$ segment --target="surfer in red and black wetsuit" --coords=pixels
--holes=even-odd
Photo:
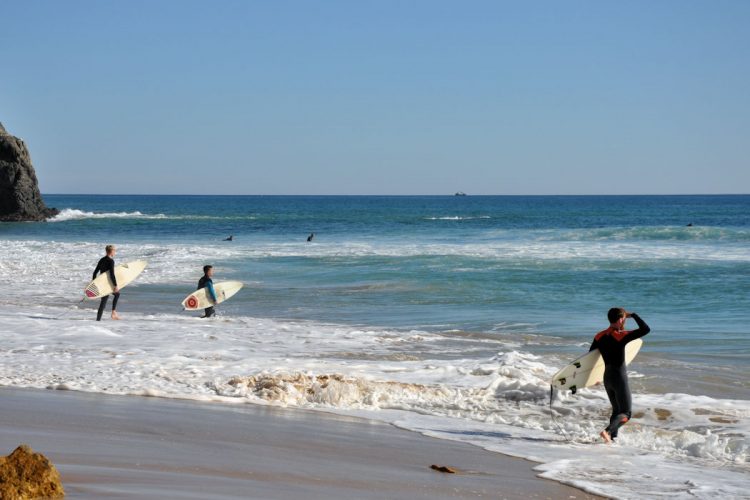
[[[649,333],[651,328],[635,313],[630,313],[621,308],[613,308],[608,311],[609,328],[596,334],[589,351],[599,349],[605,364],[605,370],[603,380],[605,388],[613,410],[609,425],[599,434],[608,444],[617,437],[618,429],[631,419],[631,396],[628,381],[625,358],[625,348],[626,344]],[[632,317],[637,323],[638,329],[630,331],[623,330],[627,319]]]
[[[120,318],[116,311],[116,309],[120,294],[114,271],[115,265],[114,258],[116,251],[116,247],[113,245],[108,245],[105,247],[106,255],[100,259],[94,271],[92,280],[96,278],[98,274],[109,273],[109,277],[113,287],[113,298],[111,318],[114,320],[119,320]],[[97,314],[97,321],[100,321],[107,303],[109,297],[108,295],[101,298]]]

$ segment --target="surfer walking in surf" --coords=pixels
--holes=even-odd
[[[108,273],[113,287],[113,297],[111,317],[114,320],[119,320],[121,319],[116,310],[117,305],[120,295],[114,271],[115,265],[114,257],[116,253],[116,247],[113,245],[107,245],[105,248],[106,255],[100,259],[93,273],[93,280],[100,274]],[[101,321],[102,316],[109,298],[109,294],[101,298],[97,314],[97,321]]]
[[[650,332],[650,328],[637,314],[621,308],[611,308],[607,314],[610,326],[606,329],[596,334],[589,350],[599,349],[605,364],[603,382],[610,402],[612,406],[612,413],[609,424],[599,435],[608,443],[610,443],[617,437],[619,428],[630,420],[632,407],[631,394],[629,387],[625,357],[625,347],[629,342],[644,336]],[[624,329],[627,318],[632,318],[637,324],[639,328],[629,331]]]
[[[213,266],[209,265],[203,266],[204,275],[200,278],[197,289],[206,288],[209,296],[215,305],[217,299],[212,280],[213,272]],[[215,310],[213,306],[211,306],[204,309],[204,315],[200,318],[209,318],[215,314]]]

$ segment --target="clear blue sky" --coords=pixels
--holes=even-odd
[[[29,146],[44,193],[355,194],[449,194],[458,190],[479,194],[750,193],[750,1],[650,1],[646,2],[356,1],[74,1],[7,1],[2,8],[0,91],[0,121]]]

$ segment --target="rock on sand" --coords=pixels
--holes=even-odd
[[[52,463],[43,455],[35,452],[27,445],[22,444],[6,457],[0,457],[0,498],[4,500],[22,500],[42,498],[61,498],[65,495],[59,473]]]

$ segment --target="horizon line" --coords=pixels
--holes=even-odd
[[[41,193],[43,197],[47,195],[58,196],[183,196],[206,197],[218,196],[237,197],[249,196],[260,197],[453,197],[457,198],[472,197],[594,197],[598,196],[619,197],[680,196],[748,196],[750,193],[655,193],[645,194],[641,193],[567,194],[467,194],[383,194],[217,194],[171,193]]]

